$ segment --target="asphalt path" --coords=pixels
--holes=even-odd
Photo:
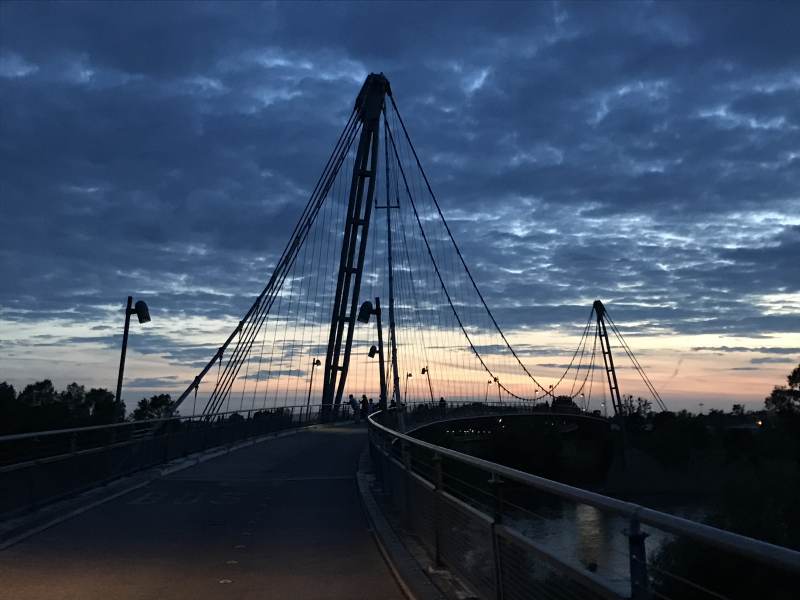
[[[404,597],[375,544],[361,506],[355,480],[359,456],[366,443],[365,429],[356,426],[323,428],[271,440],[223,456],[168,476],[45,530],[0,552],[0,596],[3,600],[214,599],[399,599]]]

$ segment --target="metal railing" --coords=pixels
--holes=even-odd
[[[349,407],[341,406],[335,411],[329,407],[324,414],[321,405],[302,405],[257,410],[229,411],[206,416],[202,415],[122,422],[113,424],[0,436],[0,515],[10,515],[31,510],[59,498],[77,493],[117,478],[205,450],[232,445],[240,441],[290,429],[319,423],[324,415],[326,423],[352,419]]]
[[[481,598],[629,598],[637,600],[655,598],[734,598],[738,596],[721,594],[656,558],[675,541],[704,549],[704,561],[745,560],[750,569],[768,570],[769,576],[762,579],[781,593],[795,588],[800,568],[800,552],[771,544],[537,476],[417,439],[397,430],[399,415],[392,410],[372,414],[369,419],[370,450],[378,484],[399,514],[404,526],[419,539],[436,563],[455,571]]]

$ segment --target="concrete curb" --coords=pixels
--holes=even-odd
[[[356,475],[357,485],[364,510],[371,527],[371,531],[379,549],[397,582],[403,592],[409,600],[445,600],[445,597],[425,573],[420,565],[403,544],[382,513],[372,493],[370,486],[370,476],[368,472],[369,458],[368,449],[364,449],[359,461],[359,469]]]

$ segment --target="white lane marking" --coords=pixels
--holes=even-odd
[[[150,484],[150,480],[135,485],[109,496],[83,506],[49,521],[41,525],[26,531],[16,536],[6,540],[0,543],[0,551],[4,550],[11,546],[36,534],[103,504]]]

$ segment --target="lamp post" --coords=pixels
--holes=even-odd
[[[407,393],[408,379],[413,378],[413,374],[409,371],[406,375],[405,380],[404,390],[403,405],[405,406],[407,403]]]
[[[403,404],[397,407],[398,425],[401,433],[406,433],[406,428],[405,415],[407,403],[407,391],[408,379],[412,378],[414,375],[410,372],[408,372],[405,377],[404,383]]]
[[[488,390],[491,385],[492,385],[493,381],[494,380],[488,380],[487,383],[487,385],[485,393],[485,403],[488,402]]]
[[[372,346],[369,352],[369,357],[373,358],[377,352],[379,359],[380,395],[379,404],[381,410],[385,410],[387,406],[387,392],[384,357],[380,301],[376,296],[374,307],[370,301],[366,301],[360,306],[357,318],[358,322],[368,323],[371,315],[375,315],[377,328],[378,342],[378,347]]]
[[[432,404],[434,403],[434,397],[432,389],[431,379],[430,378],[429,368],[430,367],[426,366],[421,370],[421,374],[427,376],[427,380],[429,388],[430,396]]]
[[[318,359],[314,359],[312,362],[310,378],[306,410],[306,421],[310,420],[309,419],[310,413],[310,400],[312,389],[314,375],[314,371],[315,367],[321,365],[321,361]]]
[[[498,395],[498,402],[502,403],[501,394],[501,389],[499,379],[498,377],[494,377],[494,382],[497,383]]]
[[[130,318],[132,314],[136,314],[140,324],[146,323],[150,321],[150,317],[149,310],[145,302],[140,300],[135,303],[132,309],[133,300],[131,296],[128,296],[125,312],[125,320],[120,361],[115,399],[121,402],[121,393],[129,330]]]

